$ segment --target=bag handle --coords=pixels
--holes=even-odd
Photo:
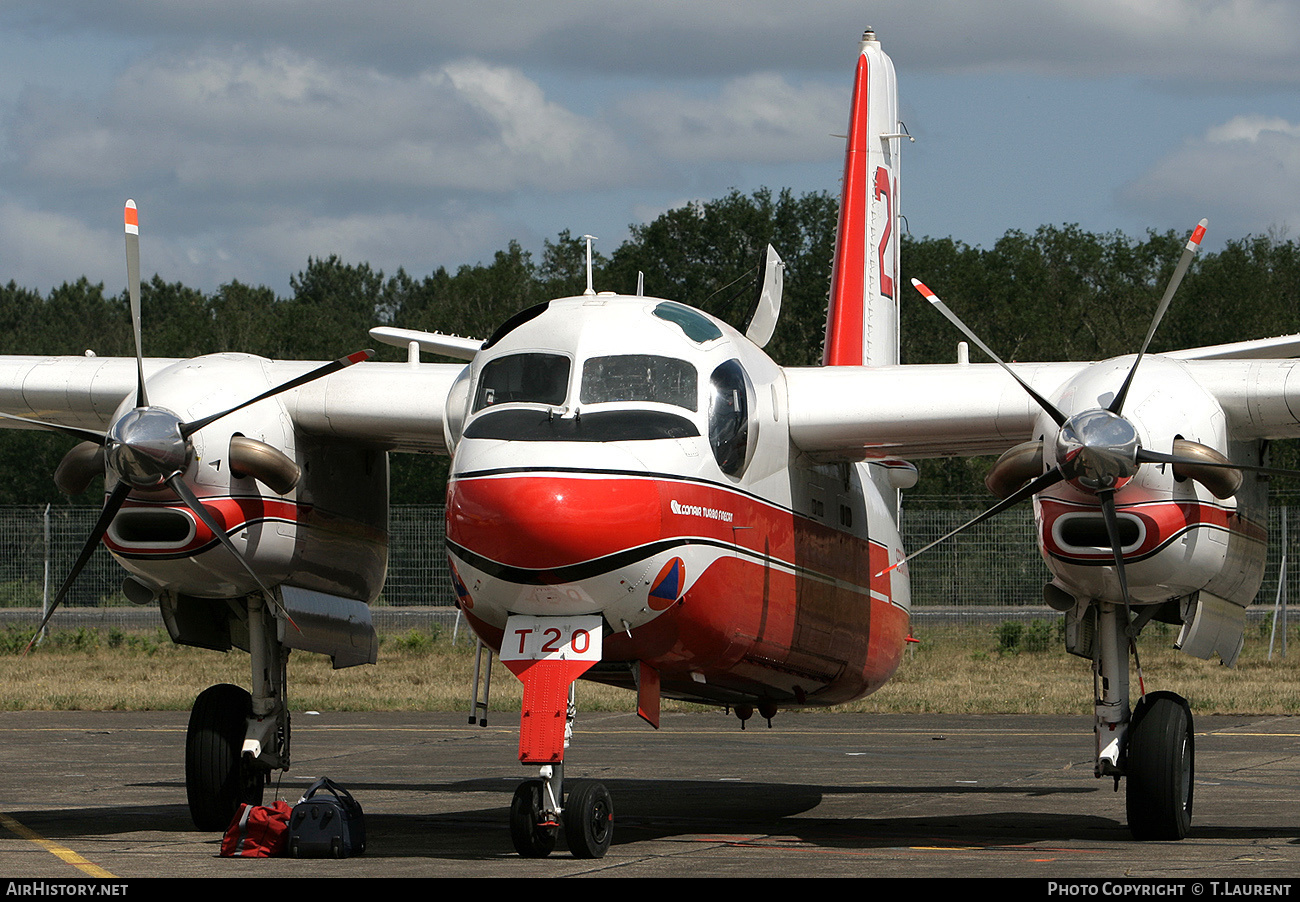
[[[315,781],[305,792],[299,800],[299,804],[313,797],[319,790],[326,789],[341,801],[355,805],[355,801],[347,790],[335,783],[327,777],[323,776]]]

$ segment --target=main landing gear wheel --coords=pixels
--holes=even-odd
[[[578,783],[569,794],[563,809],[563,821],[566,840],[573,857],[583,859],[596,859],[604,857],[611,843],[613,827],[613,807],[609,793],[602,784],[594,782]]]
[[[521,783],[516,790],[510,806],[510,829],[512,842],[517,853],[524,858],[544,858],[554,850],[559,829],[544,809],[543,800],[544,785],[541,779],[533,779]]]
[[[1180,840],[1189,832],[1192,812],[1194,773],[1194,736],[1191,714],[1185,701],[1173,693],[1152,693],[1140,704],[1130,727],[1128,745],[1126,803],[1129,826],[1135,838],[1141,840]]]
[[[251,709],[251,696],[246,690],[234,685],[220,684],[209,687],[199,695],[192,709],[186,738],[186,789],[193,822],[199,830],[226,830],[241,803],[259,805],[262,801],[266,772],[249,762],[244,761],[241,753]]]

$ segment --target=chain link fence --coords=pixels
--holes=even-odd
[[[1037,549],[1032,509],[1027,505],[1008,511],[937,546],[909,564],[913,606],[918,616],[977,622],[993,617],[1051,616],[1043,603],[1042,588],[1050,575]],[[0,613],[7,619],[38,620],[44,597],[53,597],[73,565],[99,512],[91,507],[59,507],[0,507]],[[437,622],[455,622],[454,594],[447,569],[444,546],[444,508],[440,505],[396,505],[391,508],[389,572],[382,596],[373,608],[377,628],[391,630]],[[79,609],[74,622],[119,625],[160,622],[156,607],[140,608],[128,602],[120,589],[125,572],[102,547],[96,550],[64,602],[67,609]],[[1287,536],[1286,596],[1295,597],[1300,568],[1294,564],[1300,545],[1300,507],[1273,506],[1270,511],[1268,564],[1256,604],[1257,617],[1272,611],[1279,594],[1278,576],[1283,553],[1282,534]],[[924,498],[905,499],[901,520],[905,549],[918,549],[975,517],[980,511],[931,507]]]

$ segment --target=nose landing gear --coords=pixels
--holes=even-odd
[[[565,797],[563,781],[564,756],[571,736],[575,709],[572,683],[601,657],[603,622],[599,616],[542,617],[514,615],[508,619],[500,659],[524,684],[520,729],[519,761],[540,766],[539,777],[519,784],[510,805],[510,827],[513,846],[522,857],[539,858],[551,854],[562,831],[574,858],[603,858],[612,840],[613,810],[610,794],[600,782],[579,782]]]

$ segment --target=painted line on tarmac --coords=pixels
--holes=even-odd
[[[41,847],[66,863],[71,865],[91,877],[108,878],[116,878],[114,874],[91,862],[72,850],[44,838],[10,816],[0,813],[0,824],[16,835]]]

